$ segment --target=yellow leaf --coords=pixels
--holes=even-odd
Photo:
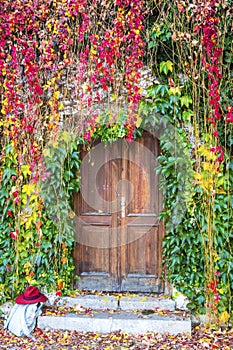
[[[226,190],[221,189],[217,190],[217,193],[220,194],[226,194],[228,192],[224,191]]]
[[[92,48],[91,47],[90,53],[95,55],[97,52],[97,51]]]
[[[214,152],[211,152],[209,148],[205,148],[207,147],[204,145],[203,145],[199,147],[199,151],[200,155],[205,156],[207,160],[215,160],[216,158],[216,156]]]
[[[100,121],[101,120],[100,115],[98,115],[95,120],[96,122],[97,125]]]
[[[138,301],[143,302],[148,300],[148,297],[143,297]]]
[[[210,343],[212,341],[211,338],[201,338],[200,341],[200,343]]]
[[[32,279],[30,283],[32,285],[37,285],[37,281],[34,279]]]
[[[225,312],[222,312],[219,318],[219,321],[222,323],[227,323],[230,317],[229,313],[227,311],[223,311]]]
[[[55,99],[58,99],[60,94],[60,92],[58,91],[56,91],[53,96],[54,96]]]
[[[35,191],[35,184],[25,184],[24,186],[23,184],[22,191],[22,192],[27,194],[28,196]]]
[[[32,225],[32,221],[33,220],[29,219],[27,220],[25,226],[27,231]]]
[[[71,134],[69,132],[65,131],[64,131],[61,136],[60,139],[65,141],[66,142],[70,142],[71,140]]]
[[[37,194],[33,194],[30,196],[30,200],[31,204],[33,201],[36,202],[37,202],[38,196]]]
[[[181,94],[181,90],[180,87],[171,87],[169,90],[169,94],[175,95],[178,94],[180,95]]]
[[[115,101],[117,99],[117,95],[115,94],[111,94],[110,96],[113,101]]]
[[[220,294],[224,294],[224,292],[223,288],[219,288],[221,289],[218,289],[218,291]]]
[[[136,122],[136,127],[139,128],[142,122],[142,118],[138,116]]]
[[[44,149],[43,151],[43,155],[46,157],[51,157],[50,152],[50,150],[48,149]]]
[[[121,337],[122,336],[114,335],[110,338],[113,340],[119,340]],[[105,347],[105,349],[106,349],[106,348]]]
[[[204,162],[202,163],[203,169],[203,170],[207,171],[211,171],[212,169],[212,164],[208,162]]]
[[[30,165],[22,165],[21,168],[21,170],[25,178],[27,175],[31,175]]]
[[[23,195],[21,198],[22,204],[26,205],[26,204],[28,201],[28,199],[26,195]]]
[[[32,265],[29,261],[24,264],[24,268],[28,268],[33,266]]]

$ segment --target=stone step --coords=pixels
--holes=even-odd
[[[38,327],[42,329],[69,330],[74,330],[80,332],[108,333],[118,331],[122,331],[129,334],[140,334],[148,332],[167,333],[171,334],[186,333],[191,334],[191,318],[184,312],[175,310],[175,305],[174,300],[149,296],[131,295],[127,296],[113,295],[109,296],[89,295],[84,295],[73,298],[67,297],[61,298],[59,302],[61,313],[56,315],[48,314],[43,315],[38,318]]]
[[[117,331],[123,331],[130,334],[150,332],[164,333],[165,332],[173,334],[182,333],[191,333],[191,319],[185,310],[176,310],[176,304],[172,299],[158,296],[134,294],[115,294],[113,295],[90,294],[73,297],[62,297],[53,304],[54,300],[54,296],[47,305],[45,314],[39,317],[38,322],[38,327],[43,329],[68,330],[75,330],[81,332],[92,332],[107,333]]]
[[[122,331],[129,334],[140,334],[148,332],[167,333],[175,335],[179,333],[191,334],[191,321],[189,317],[174,315],[162,315],[155,313],[150,314],[138,311],[124,311],[94,310],[96,311],[86,314],[76,314],[70,313],[60,316],[45,315],[38,318],[38,327],[42,329],[68,330],[70,331],[74,330],[80,332],[108,333],[118,331]]]
[[[88,295],[78,296],[74,298],[72,297],[64,297],[60,299],[59,304],[69,307],[73,307],[76,305],[80,305],[85,308],[98,309],[107,309],[116,310],[120,308],[122,310],[130,310],[153,309],[159,309],[173,311],[175,310],[175,303],[172,299],[168,298],[153,296],[148,296],[135,294],[123,295],[122,296],[118,295],[108,295],[104,296],[100,295]]]

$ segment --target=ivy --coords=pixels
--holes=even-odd
[[[232,241],[233,213],[232,190],[233,176],[232,147],[233,143],[232,54],[232,42],[231,38],[232,14],[230,2],[204,1],[192,4],[186,0],[173,3],[137,0],[120,0],[116,2],[75,0],[66,3],[62,0],[52,2],[27,0],[23,2],[5,1],[0,11],[1,53],[0,70],[1,100],[0,113],[1,153],[0,176],[0,299],[9,298],[23,290],[26,283],[45,285],[52,289],[66,291],[71,284],[74,269],[72,250],[75,243],[73,219],[72,194],[79,189],[79,144],[88,145],[98,137],[104,142],[112,142],[124,136],[128,142],[141,135],[141,129],[149,130],[159,138],[161,149],[156,170],[161,179],[160,184],[164,197],[164,207],[159,217],[165,221],[167,233],[163,242],[164,262],[168,279],[189,298],[189,308],[197,313],[209,312],[214,319],[226,323],[233,317],[232,310]],[[157,75],[145,93],[141,85],[143,63]]]
[[[202,171],[197,173],[197,160],[193,156],[197,145],[190,140],[188,126],[193,117],[192,98],[180,89],[172,88],[167,84],[158,84],[148,88],[146,99],[140,106],[140,112],[143,116],[144,126],[157,132],[160,140],[161,154],[158,158],[159,165],[156,170],[160,177],[160,185],[164,198],[164,208],[160,214],[161,219],[165,220],[166,234],[163,243],[163,260],[166,277],[179,291],[186,295],[189,300],[188,307],[194,313],[199,314],[206,313],[208,306],[206,302],[208,290],[213,295],[215,308],[214,313],[220,315],[220,320],[227,315],[229,320],[232,308],[233,278],[231,257],[232,251],[233,204],[231,198],[233,180],[232,163],[231,157],[225,152],[225,161],[220,170],[216,165],[215,157],[208,144],[213,138],[209,135],[204,136],[207,143],[199,147],[199,151],[202,157],[201,161]],[[213,224],[213,262],[206,260],[206,255],[210,260],[209,244],[211,240],[209,236],[210,219]],[[213,263],[215,280],[207,284],[206,279],[208,263]]]
[[[77,138],[73,140],[66,131],[57,136],[56,141],[49,143],[44,151],[43,166],[43,175],[41,179],[40,187],[35,182],[28,183],[27,177],[31,175],[28,166],[23,166],[23,176],[20,184],[16,180],[17,168],[17,163],[14,156],[14,146],[6,145],[6,163],[9,168],[1,167],[3,185],[0,190],[1,210],[0,233],[0,297],[2,302],[9,298],[14,298],[17,293],[25,289],[25,284],[44,285],[48,290],[60,290],[64,292],[68,291],[72,286],[74,265],[72,255],[75,241],[74,214],[72,210],[72,195],[79,190],[80,179],[78,174],[80,162],[78,146],[80,142]],[[19,186],[23,189],[20,195],[17,191]],[[16,188],[12,195],[12,186]],[[14,202],[15,198],[19,198],[19,202]]]

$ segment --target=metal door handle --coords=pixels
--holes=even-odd
[[[126,208],[125,197],[121,197],[121,204],[120,202],[121,206],[121,217],[124,218],[125,218],[125,212]]]

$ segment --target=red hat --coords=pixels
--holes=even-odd
[[[15,302],[18,304],[31,304],[41,302],[45,302],[48,298],[43,294],[39,291],[38,287],[34,286],[30,286],[26,288],[25,292],[16,297]]]

